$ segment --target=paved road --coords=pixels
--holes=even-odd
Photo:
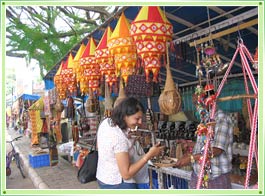
[[[59,156],[59,161],[58,165],[54,166],[48,166],[36,168],[32,168],[29,164],[29,154],[33,152],[30,143],[30,138],[24,136],[22,139],[16,142],[16,147],[20,153],[22,157],[27,175],[27,180],[31,180],[34,186],[35,187],[25,187],[25,189],[34,189],[32,188],[39,189],[99,189],[96,181],[85,184],[81,184],[77,179],[77,175],[78,169],[71,165],[72,164]],[[5,187],[15,189],[19,189],[24,186],[21,184],[22,180],[22,176],[18,173],[16,177],[14,172],[6,182],[8,185]],[[13,138],[17,137],[20,134],[12,129],[8,129],[7,132],[7,136],[9,135]],[[27,186],[30,186],[30,182],[28,182]],[[15,172],[20,172],[15,168],[13,169],[18,171]]]
[[[12,174],[11,175],[7,177],[6,182],[6,188],[9,189],[36,189],[33,183],[30,178],[29,178],[27,174],[25,179],[23,179],[19,171],[16,167],[16,165],[14,161],[13,161],[11,165],[12,170]]]

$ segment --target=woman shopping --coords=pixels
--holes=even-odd
[[[144,167],[148,160],[159,155],[163,151],[164,147],[159,145],[159,143],[152,147],[150,149],[143,157],[136,162],[132,163],[133,152],[131,152],[131,144],[129,136],[129,132],[136,129],[141,125],[142,121],[143,113],[144,109],[142,104],[135,98],[130,97],[124,99],[120,104],[115,107],[112,114],[110,118],[107,118],[103,120],[99,127],[97,135],[98,155],[97,179],[100,189],[136,189],[136,184],[134,177],[139,170]]]

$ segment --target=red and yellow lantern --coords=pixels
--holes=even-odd
[[[81,65],[80,64],[80,60],[82,56],[82,54],[83,54],[86,47],[83,43],[82,43],[79,48],[74,58],[74,72],[76,79],[77,85],[78,83],[80,86],[80,81],[83,70]]]
[[[67,89],[66,89],[64,84],[63,81],[63,76],[61,74],[62,67],[66,66],[64,65],[65,63],[66,62],[62,61],[59,67],[55,76],[54,77],[54,81],[56,89],[58,95],[61,100],[66,98],[66,93]]]
[[[114,63],[116,67],[116,72],[117,76],[121,76],[125,82],[126,84],[128,80],[128,76],[133,74],[135,71],[135,67],[137,59],[136,46],[130,34],[130,25],[123,12],[117,23],[117,25],[110,38],[108,41],[108,47],[110,54],[114,59]]]
[[[96,44],[95,40],[91,37],[80,59],[80,65],[82,73],[80,79],[80,87],[81,93],[85,93],[88,94],[89,92],[89,88],[91,88],[93,92],[95,91],[97,92],[99,88],[101,74],[100,73],[100,66],[96,62],[95,54]]]
[[[142,65],[144,68],[147,82],[151,71],[153,74],[153,81],[156,82],[158,81],[158,74],[160,70],[161,62],[160,64],[161,57],[166,51],[166,42],[171,40],[172,38],[173,29],[172,25],[168,20],[165,15],[162,11],[159,6],[143,6],[135,19],[131,25],[131,35],[132,35],[137,47],[137,52],[140,56],[142,60]]]
[[[63,78],[64,87],[66,88],[70,95],[76,95],[77,91],[76,80],[74,72],[74,63],[72,54],[70,53],[68,57],[68,58],[67,62],[63,68],[62,66],[61,74]]]
[[[100,67],[100,71],[102,76],[105,77],[105,81],[106,81],[108,85],[112,86],[117,80],[116,74],[115,71],[115,64],[114,66],[113,61],[110,57],[110,56],[107,44],[109,39],[110,39],[112,33],[112,29],[109,27],[107,27],[97,47],[95,51],[96,62],[98,63]]]

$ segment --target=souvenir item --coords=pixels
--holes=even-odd
[[[175,86],[170,69],[169,64],[169,58],[167,53],[167,67],[166,65],[167,72],[166,81],[164,90],[159,97],[158,104],[159,102],[160,111],[165,114],[168,115],[176,114],[179,110],[181,105],[181,99],[180,95]]]

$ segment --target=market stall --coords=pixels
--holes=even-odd
[[[67,120],[67,133],[71,135],[70,139],[73,140],[73,160],[76,167],[81,167],[83,159],[89,151],[89,146],[93,143],[99,123],[104,117],[108,117],[118,100],[128,96],[133,96],[141,100],[145,106],[146,112],[142,125],[137,132],[143,149],[147,151],[154,143],[159,141],[166,146],[164,154],[149,162],[150,178],[150,187],[188,189],[191,176],[192,167],[174,168],[175,161],[186,155],[191,155],[198,134],[204,134],[205,147],[200,160],[201,169],[199,174],[197,188],[200,188],[202,184],[207,184],[207,178],[210,173],[208,161],[211,152],[210,143],[212,139],[215,122],[214,115],[217,105],[228,113],[232,120],[233,126],[233,169],[231,174],[232,188],[250,188],[258,183],[257,178],[258,169],[257,126],[258,91],[257,80],[258,70],[257,65],[258,61],[257,56],[250,52],[242,37],[234,41],[236,45],[231,60],[224,57],[224,50],[218,50],[213,40],[235,32],[233,28],[217,33],[211,31],[213,25],[216,30],[219,23],[211,25],[210,20],[209,9],[205,9],[210,33],[206,38],[199,38],[207,33],[199,29],[188,36],[172,40],[173,35],[177,33],[174,28],[173,16],[156,6],[144,6],[134,14],[135,18],[130,20],[130,24],[124,13],[117,13],[115,27],[105,26],[97,45],[93,37],[97,35],[95,31],[86,42],[77,46],[75,58],[71,52],[67,55],[66,60],[62,60],[57,68],[54,78],[50,76],[46,78],[54,80],[56,95],[56,103],[60,104],[64,99],[67,103],[66,109],[59,110]],[[54,115],[48,109],[46,115],[56,117],[57,124],[62,124],[61,113]],[[243,29],[255,25],[257,21],[253,20],[238,28]],[[78,109],[73,101],[78,98],[82,100]],[[206,122],[205,117],[210,117],[211,122]],[[62,129],[58,128],[56,132],[58,136]],[[183,64],[180,68],[174,64]],[[253,17],[257,14],[247,13]],[[104,97],[101,101],[98,97]],[[206,108],[211,108],[207,112]],[[189,58],[189,54],[193,59]]]
[[[12,108],[11,123],[15,130],[19,130],[19,133],[24,133],[24,134],[29,136],[29,134],[28,130],[31,130],[28,111],[29,107],[33,105],[40,97],[39,95],[23,94],[17,98],[13,104]]]

